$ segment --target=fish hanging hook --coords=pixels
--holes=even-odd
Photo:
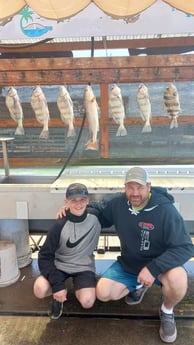
[[[179,79],[180,75],[180,71],[178,67],[175,67],[174,69],[174,73],[175,77],[174,81],[178,81],[176,80]]]
[[[137,67],[133,69],[133,72],[136,78],[139,78],[140,76],[140,71],[138,67]]]
[[[153,70],[153,73],[155,77],[159,77],[160,75],[160,71],[159,67],[155,67]]]

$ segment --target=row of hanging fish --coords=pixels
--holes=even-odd
[[[49,110],[46,98],[40,86],[36,86],[33,90],[30,101],[33,112],[34,110],[36,120],[43,126],[43,128],[40,134],[40,138],[48,138],[49,134],[49,123],[50,117]],[[67,136],[74,136],[75,132],[73,122],[74,122],[73,103],[70,96],[68,92],[64,86],[60,86],[57,101],[57,105],[60,112],[60,116],[62,121],[68,126],[68,131]],[[17,127],[14,135],[24,135],[23,120],[23,111],[17,91],[15,88],[11,87],[8,91],[5,99],[5,103],[9,111],[11,118],[17,123]]]
[[[115,84],[114,84],[111,89],[109,96],[109,107],[111,111],[113,120],[115,121],[115,123],[119,125],[118,129],[116,133],[116,136],[123,136],[127,135],[127,131],[124,125],[125,115],[125,111],[124,104],[121,92],[121,89]],[[142,132],[151,132],[151,127],[150,123],[151,115],[151,105],[148,92],[148,88],[143,84],[140,84],[137,93],[136,98],[142,120],[145,122]]]
[[[125,112],[123,100],[120,88],[115,84],[114,84],[111,89],[109,97],[109,107],[112,113],[112,116],[116,124],[120,124],[119,125],[116,135],[119,136],[123,136],[127,135],[127,131],[124,125],[125,116]],[[177,119],[181,111],[179,96],[176,86],[172,83],[169,83],[166,88],[164,92],[163,98],[164,108],[168,116],[171,120],[170,125],[170,129],[178,127],[178,123]],[[138,88],[136,95],[136,99],[140,114],[141,117],[144,122],[144,127],[143,125],[142,133],[149,133],[152,131],[151,124],[151,120],[152,114],[151,109],[151,105],[149,93],[147,86],[145,84],[141,83]]]
[[[91,86],[88,85],[85,89],[84,96],[84,106],[88,122],[89,134],[90,138],[86,145],[86,150],[98,150],[98,141],[97,136],[99,129],[99,118],[98,114],[99,108]],[[40,134],[40,138],[48,138],[49,134],[49,123],[50,117],[49,110],[46,98],[40,86],[36,86],[33,90],[31,97],[30,103],[33,110],[35,114],[36,119],[43,127],[43,128]],[[61,119],[68,127],[67,137],[71,137],[76,135],[74,127],[74,118],[73,103],[71,98],[65,86],[60,86],[58,95],[57,100],[57,106],[59,110]],[[12,87],[8,90],[6,97],[5,102],[8,109],[11,117],[18,124],[14,135],[24,135],[23,120],[23,112],[19,97],[16,89]]]
[[[115,123],[119,125],[118,129],[116,133],[116,136],[123,136],[127,135],[127,131],[124,125],[125,116],[125,112],[123,98],[122,99],[121,89],[115,84],[114,84],[111,89],[109,96],[109,107],[111,111],[113,120],[115,121]],[[143,133],[147,133],[152,131],[150,123],[151,115],[151,105],[149,96],[148,89],[144,84],[140,84],[137,91],[136,98],[142,120],[145,122],[144,126],[142,130]]]
[[[97,137],[99,130],[99,107],[97,103],[96,98],[90,85],[85,88],[83,100],[89,131],[89,140],[86,144],[86,149],[94,150],[98,150],[98,141]],[[33,90],[30,102],[37,121],[43,126],[43,128],[40,134],[40,138],[48,138],[49,132],[49,123],[50,117],[49,110],[46,98],[40,86],[36,86]],[[110,91],[108,102],[110,112],[113,119],[118,126],[116,136],[124,136],[128,134],[124,123],[126,117],[124,104],[121,89],[115,84],[113,84]],[[61,119],[68,127],[67,136],[70,137],[75,136],[73,102],[65,86],[60,86],[57,101],[57,106],[59,110]],[[167,115],[171,118],[170,128],[178,127],[177,119],[181,110],[178,92],[174,84],[169,83],[166,88],[163,97],[164,105]],[[151,124],[151,104],[148,89],[142,82],[138,88],[136,94],[136,99],[140,114],[141,117],[144,122],[142,133],[148,133],[152,131]],[[23,120],[23,112],[19,97],[16,89],[12,87],[8,90],[5,101],[11,117],[17,124],[15,135],[24,135]]]

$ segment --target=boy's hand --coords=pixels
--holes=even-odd
[[[63,302],[67,300],[67,291],[65,288],[64,290],[60,290],[60,291],[53,293],[53,297],[56,301],[61,302]]]

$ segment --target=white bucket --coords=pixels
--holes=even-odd
[[[12,284],[16,282],[18,279],[20,275],[20,271],[18,267],[17,257],[16,252],[16,247],[15,243],[8,241],[0,241],[0,287],[4,287]]]
[[[0,219],[0,240],[4,240],[14,242],[16,246],[16,251],[18,263],[18,267],[21,268],[25,267],[30,264],[32,260],[31,257],[31,250],[29,244],[29,235],[28,220],[18,219]]]

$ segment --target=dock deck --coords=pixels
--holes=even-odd
[[[154,286],[148,290],[141,304],[132,307],[127,305],[124,300],[103,303],[97,300],[91,310],[84,310],[75,299],[71,283],[69,281],[68,299],[64,306],[63,316],[58,320],[51,320],[49,316],[50,304],[50,297],[39,301],[33,294],[33,283],[39,273],[37,263],[37,258],[33,257],[32,263],[25,267],[20,269],[20,277],[17,282],[7,287],[0,287],[0,345],[7,345],[119,345],[146,345],[162,345],[159,335],[159,320],[158,311],[161,304],[160,287]],[[9,178],[10,200],[6,209],[0,218],[4,217],[17,218],[15,203],[21,198],[21,186],[15,186],[13,177],[17,175],[17,182],[22,184],[26,197],[29,177],[32,184],[29,196],[36,192],[34,185],[37,181],[37,176],[41,176],[38,182],[48,183],[48,187],[44,193],[52,199],[46,212],[50,215],[52,210],[53,218],[62,204],[64,196],[64,188],[53,193],[50,189],[50,184],[57,175],[57,171],[48,171],[46,175],[37,171],[33,173],[28,170],[12,169],[9,177],[5,177],[2,169],[1,184],[1,200],[7,200],[6,181]],[[186,265],[189,276],[188,293],[175,310],[178,334],[175,345],[194,345],[194,260],[190,260]],[[191,191],[187,188],[173,191],[178,201],[177,205],[184,213],[185,220],[191,222],[193,234],[193,219],[187,211],[193,212],[193,185]],[[97,257],[97,274],[101,274],[106,267],[113,261],[106,253]],[[37,214],[33,215],[29,206],[30,219],[38,219],[38,216],[45,219],[42,208],[37,205]],[[43,205],[39,190],[37,190],[38,199]],[[189,203],[190,207],[185,207]]]
[[[158,310],[161,303],[161,297],[160,288],[156,286],[150,288],[139,305],[133,306],[128,306],[123,299],[119,301],[114,301],[103,303],[97,300],[94,306],[89,310],[84,310],[79,304],[75,298],[72,286],[70,280],[68,287],[68,299],[64,306],[63,316],[58,320],[51,320],[49,316],[50,304],[50,297],[39,301],[33,294],[33,283],[39,272],[37,264],[37,259],[33,258],[32,263],[26,267],[20,269],[20,277],[17,282],[7,287],[0,287],[0,316],[1,328],[0,335],[1,345],[83,345],[103,345],[107,344],[116,345],[132,345],[136,344],[141,345],[146,344],[155,345],[162,344],[158,334],[159,324]],[[175,310],[178,334],[176,345],[194,345],[194,288],[194,260],[190,260],[186,265],[189,277],[189,282],[188,293]],[[104,259],[105,255],[101,255],[102,259],[96,259],[97,274],[101,274],[106,267],[111,264],[112,259]]]

